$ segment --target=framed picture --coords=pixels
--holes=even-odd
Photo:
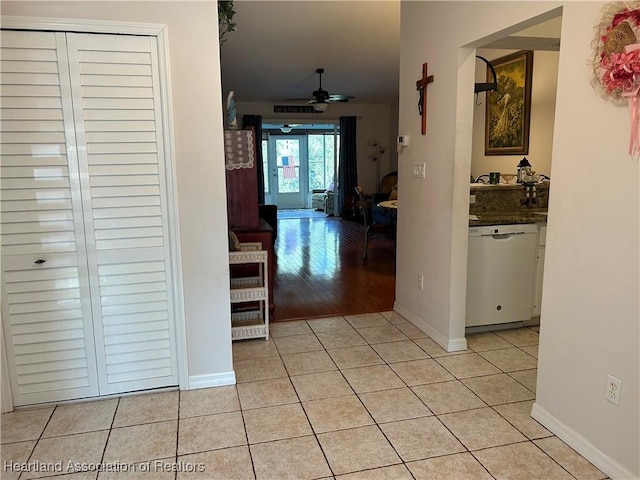
[[[493,60],[491,63],[496,70],[497,90],[487,92],[485,119],[485,155],[527,155],[529,151],[529,138],[533,57],[533,51],[521,51]],[[492,74],[488,69],[487,78]],[[491,77],[486,81],[494,81]]]

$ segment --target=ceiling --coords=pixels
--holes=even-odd
[[[341,94],[353,96],[349,103],[376,104],[388,104],[397,101],[399,86],[400,1],[243,1],[234,2],[236,13],[233,20],[237,25],[237,31],[228,33],[221,48],[221,69],[223,93],[234,90],[236,102],[286,104],[302,105],[306,102],[286,100],[309,98],[318,87],[317,68],[325,68],[321,86],[331,94]],[[559,49],[560,17],[488,44],[489,48],[555,50]]]
[[[318,87],[317,68],[325,68],[321,86],[331,94],[353,95],[352,103],[391,103],[397,99],[399,88],[400,1],[235,1],[237,31],[228,34],[221,48],[221,68],[223,92],[234,91],[236,102],[259,102],[304,104],[304,102],[283,102],[291,98],[308,98]]]

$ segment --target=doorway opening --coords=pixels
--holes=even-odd
[[[277,205],[278,210],[305,209],[312,209],[312,194],[332,190],[336,182],[340,136],[338,125],[329,123],[321,124],[287,124],[265,123],[262,126],[262,157],[264,175],[265,203]]]
[[[476,204],[470,206],[470,217],[467,268],[466,334],[525,326],[536,328],[540,321],[548,200],[551,193],[551,173],[554,122],[562,13],[559,9],[529,21],[527,28],[515,32],[510,29],[504,37],[487,43],[478,42],[475,54],[502,65],[526,51],[531,51],[533,59],[531,70],[531,108],[522,110],[530,126],[529,139],[522,151],[511,154],[490,148],[487,115],[490,92],[478,95],[474,108],[472,141],[470,160],[470,192]],[[506,261],[508,239],[521,232],[517,225],[509,225],[507,211],[529,213],[535,211],[541,215],[530,215],[531,237],[525,248],[516,257],[525,264],[510,272],[509,266],[514,267],[517,263]],[[503,74],[497,74],[498,89],[492,95],[493,101],[507,111],[507,104],[511,106],[507,113],[516,127],[517,112],[513,92],[524,91],[523,84],[511,81],[511,72],[503,67]],[[528,171],[528,186],[515,174],[526,158],[533,171]],[[476,61],[476,82],[487,81],[485,64]],[[483,289],[490,283],[495,287],[498,275],[508,278],[508,285],[492,289],[490,294]],[[518,297],[518,309],[503,308],[503,299]],[[517,296],[508,290],[515,285],[514,278],[522,280],[523,287]],[[478,188],[489,182],[491,172],[498,172],[496,184],[486,189]],[[489,281],[485,278],[490,268],[481,268],[482,263],[496,267]],[[492,218],[495,224],[491,225],[483,219],[483,213]],[[479,240],[481,235],[490,231],[495,235],[484,237],[490,241]],[[514,66],[513,76],[517,81],[519,71]],[[508,82],[515,86],[511,90],[504,87]],[[537,197],[529,198],[531,191],[537,192]],[[479,250],[480,241],[484,247]]]
[[[337,182],[340,135],[338,124],[329,123],[319,124],[285,124],[272,122],[262,123],[262,147],[265,193],[265,203],[277,205],[277,234],[274,247],[277,260],[274,275],[274,321],[286,321],[294,319],[381,312],[392,310],[395,297],[395,245],[393,240],[382,238],[371,243],[368,263],[362,262],[363,227],[360,223],[342,219],[331,203],[336,201],[332,192]],[[324,202],[317,203],[318,198],[324,198]]]

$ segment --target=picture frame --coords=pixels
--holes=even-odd
[[[490,61],[496,72],[497,90],[487,92],[485,115],[485,155],[527,155],[529,151],[529,144],[531,101],[531,92],[533,61],[533,51],[524,50]],[[488,69],[487,74],[487,81],[493,81],[488,77],[492,74]]]

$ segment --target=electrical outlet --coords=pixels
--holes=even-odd
[[[417,284],[419,289],[422,290],[424,289],[424,279],[423,275],[419,275],[418,278]]]
[[[608,401],[618,406],[619,406],[620,402],[621,389],[622,385],[622,381],[616,378],[611,375],[608,375],[607,387],[605,397]]]
[[[476,196],[475,194],[471,194],[470,196],[469,194],[469,204],[475,204],[476,202]]]

